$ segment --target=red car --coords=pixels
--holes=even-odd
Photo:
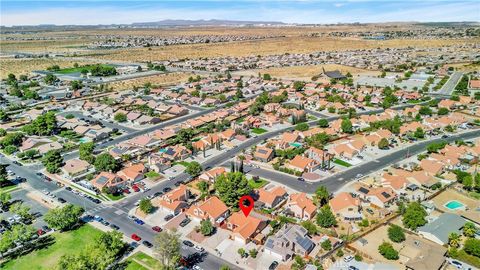
[[[131,238],[136,241],[140,241],[141,239],[141,237],[140,237],[134,233],[134,234],[131,235]]]
[[[157,232],[161,232],[162,230],[159,226],[156,226],[152,227],[152,231],[153,230]]]
[[[133,184],[132,188],[135,192],[139,192],[140,190],[138,186],[134,185]]]
[[[127,189],[129,188],[125,189],[124,188],[123,193],[128,194],[130,194],[131,193],[129,189]]]
[[[45,231],[41,230],[43,229],[39,229],[38,228],[37,233],[39,236],[45,234]]]

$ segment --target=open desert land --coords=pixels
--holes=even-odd
[[[267,73],[271,75],[272,77],[293,80],[311,80],[312,77],[317,75],[321,73],[322,69],[329,70],[338,70],[344,74],[350,73],[354,76],[362,74],[365,75],[378,75],[381,73],[379,71],[375,71],[335,64],[327,64],[323,65],[315,65],[299,66],[283,67],[263,69],[248,70],[244,70],[232,73],[232,74],[242,76],[255,76],[259,73],[263,74]]]
[[[18,59],[12,58],[0,58],[0,78],[3,79],[7,77],[9,73],[20,75],[24,74],[26,75],[32,71],[37,70],[44,70],[48,67],[54,65],[58,65],[62,68],[72,67],[74,63],[78,63],[79,65],[94,64],[97,62],[93,61],[89,61],[78,59],[74,60],[74,59],[45,58],[22,58]]]
[[[176,45],[160,47],[122,49],[106,51],[102,51],[102,55],[94,56],[103,59],[126,61],[160,61],[176,59],[183,59],[187,58],[192,59],[222,57],[236,57],[254,55],[268,55],[290,53],[307,53],[319,51],[335,51],[380,48],[399,48],[411,46],[422,47],[439,47],[447,45],[470,43],[471,42],[480,42],[480,39],[460,40],[406,40],[408,39],[379,41],[349,38],[301,37],[297,36],[295,37],[273,38],[262,40],[205,44]]]
[[[156,86],[162,86],[173,85],[178,83],[187,81],[188,77],[193,75],[189,73],[179,72],[174,73],[169,73],[158,75],[139,78],[127,80],[118,81],[113,83],[110,83],[109,86],[116,90],[126,90],[131,89],[135,86],[136,87],[141,87],[146,83],[150,83]]]

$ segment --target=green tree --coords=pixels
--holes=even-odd
[[[295,130],[300,131],[305,131],[309,129],[309,125],[307,123],[303,122],[301,123],[300,123],[295,126]]]
[[[26,132],[29,135],[48,136],[53,135],[57,128],[57,122],[55,114],[55,112],[51,111],[41,115],[40,115],[33,121],[29,124],[22,127],[22,131]]]
[[[24,136],[23,134],[19,132],[14,132],[16,133],[9,133],[6,135],[4,137],[1,142],[1,144],[3,147],[12,146],[20,146],[23,141]]]
[[[230,173],[220,175],[215,182],[214,186],[216,191],[220,198],[227,206],[232,207],[237,210],[238,206],[238,201],[241,196],[250,194],[252,190],[245,175],[239,172],[228,172]]]
[[[8,176],[7,169],[6,169],[8,165],[6,164],[0,164],[0,187],[1,187],[5,186],[11,183],[8,178]]]
[[[94,162],[95,158],[93,154],[95,147],[95,146],[94,142],[88,142],[86,143],[81,143],[79,146],[79,158],[82,160],[84,160],[91,164]]]
[[[451,232],[448,237],[448,243],[450,247],[457,248],[460,246],[460,235],[454,232]]]
[[[151,214],[154,208],[151,202],[151,200],[145,198],[140,201],[139,206],[140,210],[146,214]]]
[[[439,108],[437,113],[439,114],[437,115],[447,115],[449,113],[449,109],[444,107],[440,108]]]
[[[214,228],[210,220],[208,219],[204,220],[203,219],[200,223],[200,231],[204,236],[208,236],[212,234],[214,230]]]
[[[321,244],[322,250],[323,248],[326,252],[327,251],[331,250],[332,246],[331,241],[328,239],[324,241]]]
[[[266,73],[264,74],[263,75],[263,80],[271,80],[272,78],[270,74]]]
[[[127,116],[123,113],[119,112],[114,115],[114,120],[118,122],[126,122],[127,120]]]
[[[475,226],[472,222],[466,222],[463,228],[463,234],[467,237],[471,238],[474,237],[476,232],[477,232],[477,228]]]
[[[253,258],[256,258],[257,257],[258,251],[256,249],[252,249],[249,251],[249,255]]]
[[[70,204],[68,204],[63,207],[59,208],[51,209],[44,215],[44,219],[47,224],[51,227],[63,231],[71,229],[78,223],[81,216],[84,212],[84,208]]]
[[[432,115],[433,113],[430,107],[426,106],[422,106],[419,111],[420,114],[423,115]]]
[[[197,162],[195,161],[189,162],[186,168],[185,172],[194,177],[198,176],[202,171],[203,169],[201,165]]]
[[[113,156],[108,153],[102,153],[96,157],[94,162],[94,166],[97,171],[116,172],[120,169],[120,164]]]
[[[9,120],[10,118],[6,112],[4,111],[6,110],[0,109],[0,121],[4,122]],[[6,134],[2,135],[3,136]]]
[[[474,256],[478,258],[480,258],[480,240],[475,238],[470,238],[466,240],[464,244],[464,249],[466,253]]]
[[[306,220],[301,222],[301,226],[305,228],[308,232],[309,235],[313,235],[317,234],[318,230],[317,225],[315,225],[312,221],[308,220]]]
[[[58,79],[55,75],[51,74],[47,74],[44,78],[44,82],[49,85],[51,85],[55,83]]]
[[[342,120],[341,125],[342,132],[350,134],[353,133],[353,127],[351,122],[350,119],[346,118]]]
[[[70,86],[74,91],[83,88],[83,86],[82,82],[77,80],[74,80],[70,82]]]
[[[381,149],[387,149],[389,145],[389,144],[388,140],[386,138],[382,138],[378,143],[378,148]]]
[[[30,213],[30,207],[29,207],[21,202],[18,202],[11,204],[9,208],[10,212],[11,212],[18,215],[24,219],[25,220],[29,220],[33,217],[32,216]]]
[[[389,260],[396,260],[399,258],[398,253],[393,247],[391,243],[385,242],[383,242],[378,248],[379,253],[385,258]]]
[[[421,203],[416,202],[412,202],[406,207],[404,215],[403,213],[403,218],[402,220],[405,227],[411,229],[411,230],[415,230],[419,227],[424,225],[427,223],[426,219],[427,213],[420,204]]]
[[[11,194],[6,192],[0,192],[0,204],[3,206],[7,205],[11,199]]]
[[[181,258],[180,247],[180,235],[174,230],[165,230],[155,235],[154,246],[156,257],[160,262],[166,269],[174,269],[174,267]]]
[[[418,139],[423,139],[425,137],[425,133],[423,129],[420,127],[418,127],[414,133],[414,137]]]
[[[197,187],[201,193],[203,198],[204,197],[207,195],[207,194],[209,190],[209,183],[205,181],[201,181],[197,183]]]
[[[318,120],[318,124],[320,128],[321,127],[325,128],[329,126],[329,123],[327,119],[321,118],[323,119]]]
[[[59,170],[63,163],[63,158],[59,150],[50,150],[44,155],[42,159],[42,163],[45,167],[48,172],[53,174],[59,172]]]
[[[316,190],[314,195],[313,197],[314,201],[318,206],[322,206],[328,203],[329,197],[330,199],[330,194],[325,186],[319,186]]]
[[[402,242],[406,239],[403,230],[400,226],[393,224],[392,223],[388,229],[388,236],[390,240],[396,243],[398,243]]]
[[[334,215],[331,210],[328,204],[327,204],[320,208],[320,209],[317,215],[317,219],[316,217],[317,223],[318,225],[324,228],[326,228],[334,226],[338,223],[337,222]]]

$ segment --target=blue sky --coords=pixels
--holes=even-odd
[[[95,1],[91,0],[79,1],[64,0],[60,1],[41,1],[1,0],[0,7],[0,24],[5,26],[18,25],[53,24],[121,24],[125,23],[157,21],[167,19],[217,19],[240,20],[269,21],[282,21],[288,23],[332,23],[412,21],[426,22],[431,21],[480,21],[480,1],[415,1],[411,0],[397,1],[376,1],[354,0],[347,1],[289,0],[280,1],[242,0],[233,1],[211,0],[183,1],[184,0],[168,1],[159,0],[155,1]]]

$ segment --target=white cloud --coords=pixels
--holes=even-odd
[[[345,3],[335,3],[334,6],[337,7],[341,7],[345,5]]]

